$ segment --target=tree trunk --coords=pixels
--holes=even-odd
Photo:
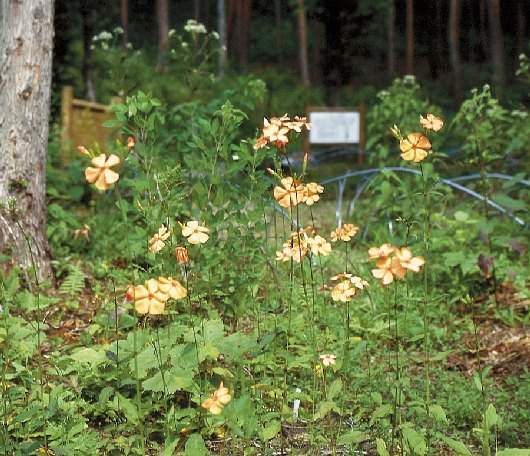
[[[46,235],[46,212],[45,187],[52,66],[53,0],[0,0],[0,151],[1,155],[0,168],[0,251],[13,257],[14,261],[26,268],[35,265],[37,277],[40,282],[48,277],[52,278],[48,243]],[[15,213],[6,209],[15,204]],[[26,241],[26,235],[31,246]]]
[[[84,51],[83,56],[83,76],[85,84],[85,98],[92,102],[96,102],[96,90],[94,80],[93,69],[91,61],[91,50],[93,34],[94,10],[86,4],[84,4],[81,9],[81,13],[83,22],[83,47]]]
[[[275,0],[274,4],[275,16],[275,30],[276,46],[277,62],[280,66],[283,65],[283,52],[282,29],[282,25],[281,4],[281,0]]]
[[[387,63],[387,70],[389,75],[392,76],[394,75],[396,70],[395,47],[395,9],[394,0],[388,0],[387,37],[388,44]]]
[[[489,29],[490,34],[493,65],[493,84],[496,96],[503,99],[505,82],[504,55],[504,47],[503,36],[500,17],[500,5],[499,0],[487,0],[488,9]]]
[[[164,65],[166,56],[169,46],[169,11],[168,0],[157,0],[156,3],[157,16],[158,30],[158,52],[157,69],[161,69]]]
[[[515,68],[518,68],[518,63],[519,55],[525,52],[525,39],[526,19],[523,2],[518,2],[517,5],[516,21],[515,56]]]
[[[225,0],[217,0],[218,14],[219,43],[219,62],[218,75],[221,79],[224,76],[226,63],[227,53],[227,38],[226,15],[226,9]]]
[[[298,35],[299,57],[299,62],[301,81],[303,86],[308,87],[310,84],[309,74],[308,55],[307,28],[307,17],[304,0],[298,0],[298,10],[297,14],[298,18]]]
[[[121,0],[121,24],[123,31],[123,45],[125,49],[125,47],[129,41],[128,30],[128,0]]]
[[[251,4],[250,0],[244,0],[242,3],[241,14],[240,45],[240,63],[245,73],[248,69],[249,48],[250,28],[251,8]]]
[[[414,74],[414,19],[413,0],[407,0],[406,5],[406,70],[407,74]]]
[[[449,30],[449,49],[453,83],[455,99],[458,105],[460,104],[463,98],[462,96],[461,79],[460,50],[460,31],[459,26],[461,10],[461,0],[451,0],[450,5]]]

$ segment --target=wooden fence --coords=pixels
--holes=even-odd
[[[116,132],[108,128],[103,127],[103,122],[115,118],[110,106],[74,98],[73,87],[69,86],[65,86],[62,90],[61,97],[61,138],[62,142],[61,153],[61,160],[63,165],[70,162],[75,153],[77,145],[92,146],[96,141],[103,150],[105,141],[116,137]]]

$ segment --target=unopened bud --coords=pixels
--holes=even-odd
[[[186,248],[184,247],[176,247],[175,250],[175,254],[179,263],[182,264],[187,264],[189,261],[189,256]]]
[[[135,138],[133,136],[129,136],[127,139],[127,147],[129,151],[133,149],[134,149],[135,145]]]
[[[78,152],[85,156],[89,156],[89,152],[84,146],[80,145],[77,147]]]

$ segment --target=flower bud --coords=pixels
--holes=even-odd
[[[135,145],[135,138],[133,136],[129,136],[127,139],[127,147],[129,151],[133,149],[134,149]]]
[[[84,146],[80,145],[77,147],[78,152],[85,156],[89,156],[89,152]]]
[[[175,254],[179,263],[182,264],[187,264],[189,261],[189,256],[186,248],[184,247],[176,247],[175,250]]]

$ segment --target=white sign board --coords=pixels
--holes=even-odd
[[[360,144],[360,127],[361,123],[360,112],[356,111],[314,111],[309,113],[309,121],[311,124],[311,129],[309,132],[309,144]]]

